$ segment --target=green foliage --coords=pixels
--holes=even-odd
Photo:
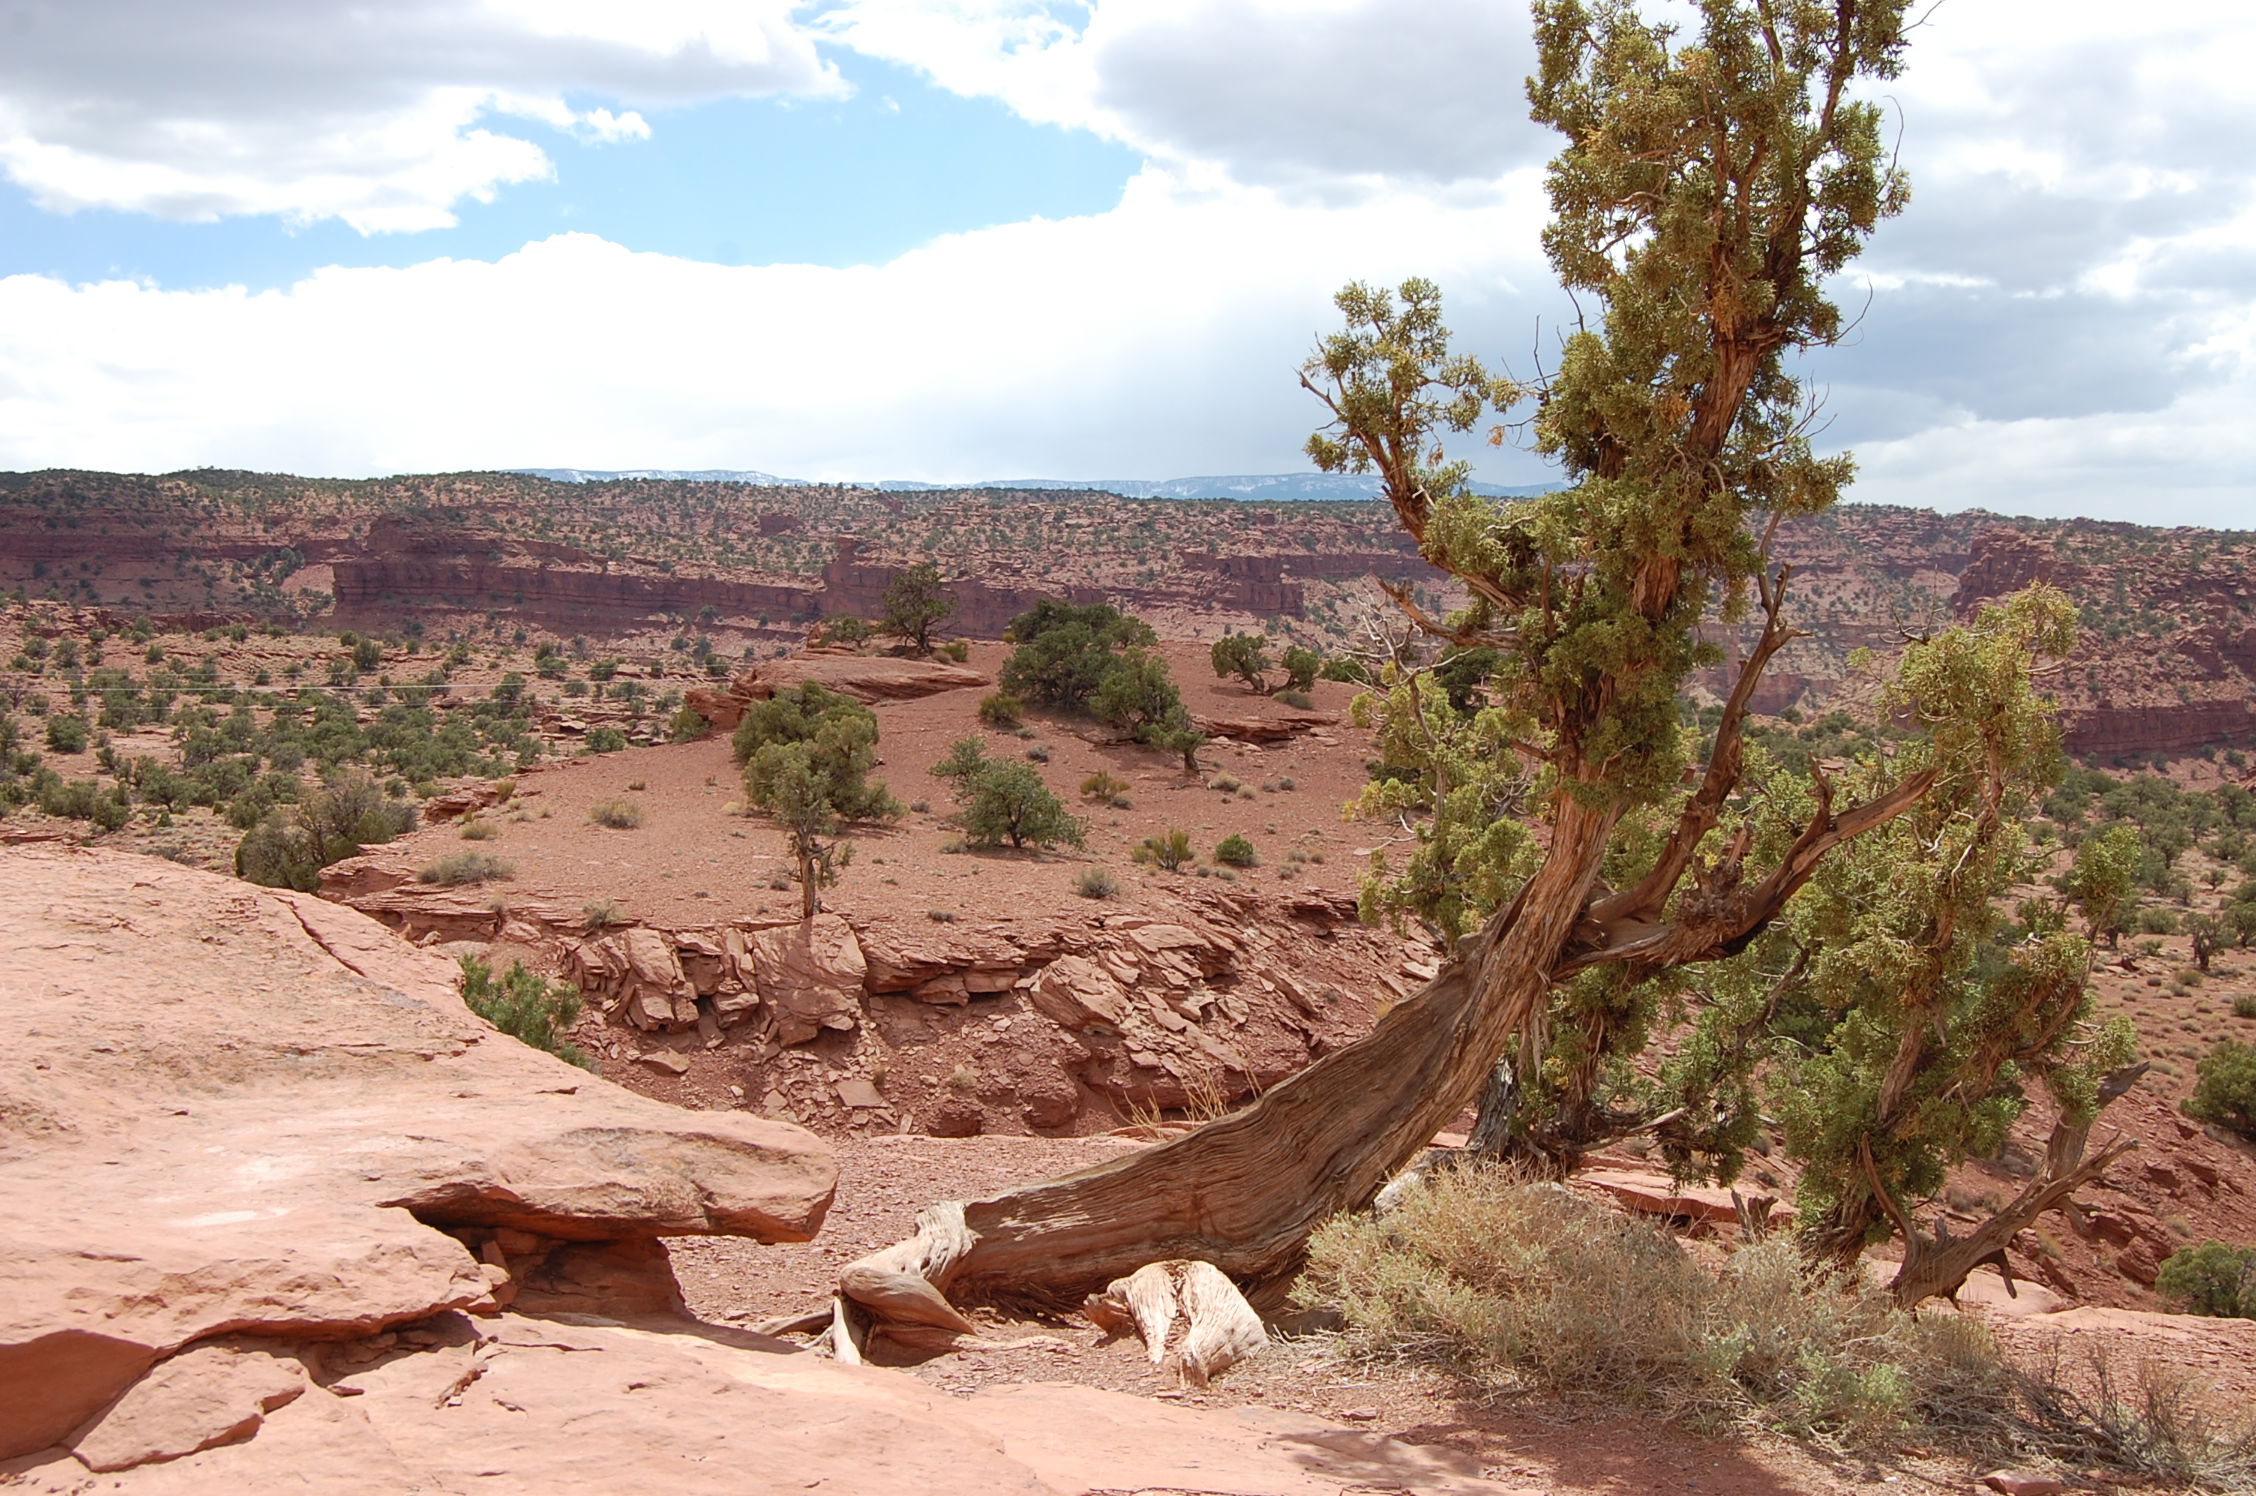
[[[1295,692],[1306,693],[1312,688],[1325,664],[1323,658],[1311,649],[1296,644],[1286,647],[1280,658],[1280,664],[1285,674],[1284,688]]]
[[[2256,1248],[2232,1246],[2212,1239],[2178,1250],[2161,1264],[2154,1287],[2165,1296],[2183,1304],[2186,1313],[2216,1317],[2256,1319]]]
[[[1379,756],[1371,779],[1348,807],[1349,814],[1372,821],[1411,818],[1415,837],[1407,855],[1374,854],[1361,883],[1360,906],[1364,919],[1399,924],[1413,914],[1451,938],[1461,936],[1508,899],[1531,869],[1535,848],[1519,814],[1527,804],[1530,778],[1511,745],[1521,724],[1504,709],[1459,710],[1438,672],[1406,672],[1392,662],[1382,668],[1379,687],[1357,697],[1352,709],[1356,725],[1377,728]]]
[[[2125,1019],[2097,1025],[2088,1016],[2089,941],[2069,929],[2069,915],[2080,911],[2088,928],[2118,885],[2100,853],[2074,883],[2100,905],[2078,911],[2073,900],[2024,902],[2018,929],[2002,909],[2007,890],[2030,879],[2036,863],[2021,823],[2060,770],[2057,726],[2029,684],[2032,671],[2074,647],[2074,612],[2058,592],[2035,586],[1960,627],[1909,648],[1880,704],[1882,716],[1916,722],[1925,732],[1885,765],[1873,759],[1848,775],[1850,793],[1876,793],[1884,775],[1928,771],[1935,782],[1907,812],[1836,850],[1791,910],[1786,937],[1810,956],[1780,1000],[1811,1036],[1782,1071],[1773,1097],[1791,1155],[1804,1168],[1797,1200],[1816,1248],[1848,1257],[1888,1226],[1870,1177],[1901,1199],[1931,1196],[1954,1163],[1995,1150],[2025,1106],[2024,1079],[2041,1078],[2065,1116],[2089,1118],[2103,1077],[2132,1060],[2133,1035]]]
[[[804,916],[811,919],[820,909],[820,889],[834,885],[852,856],[852,848],[839,835],[848,817],[834,798],[842,789],[835,765],[824,760],[821,734],[811,739],[767,742],[758,746],[744,766],[744,776],[748,800],[769,813],[783,830],[792,849]],[[869,798],[858,786],[843,786],[861,804]]]
[[[1047,600],[1012,621],[1004,637],[1016,647],[998,674],[1003,691],[1032,703],[1085,712],[1098,687],[1118,665],[1123,651],[1154,646],[1158,640],[1149,626],[1107,604],[1077,606]]]
[[[460,957],[463,999],[470,1009],[501,1032],[590,1072],[596,1068],[588,1056],[561,1036],[577,1018],[582,1006],[579,990],[571,983],[550,984],[515,960],[506,974],[497,981],[488,962],[473,956]]]
[[[958,821],[972,845],[995,846],[1007,841],[1014,848],[1083,844],[1085,827],[1046,786],[1037,771],[1025,762],[987,758],[981,740],[969,737],[954,742],[948,755],[930,772],[951,782],[952,795],[958,807]]]
[[[513,872],[512,864],[484,853],[465,851],[448,855],[421,869],[417,875],[417,882],[440,887],[455,887],[480,884],[510,877]]]
[[[58,713],[47,717],[45,729],[45,742],[49,751],[64,754],[76,754],[85,751],[89,736],[88,724],[83,717]]]
[[[2256,1046],[2227,1039],[2221,1040],[2196,1064],[2196,1087],[2183,1106],[2194,1117],[2226,1127],[2244,1137],[2256,1141]]]
[[[1217,846],[1213,855],[1215,862],[1234,868],[1250,868],[1258,865],[1259,859],[1253,844],[1241,834],[1233,833],[1222,840]]]
[[[641,826],[644,818],[641,806],[634,801],[622,798],[611,798],[593,804],[588,812],[590,820],[609,829],[620,830],[635,829]]]
[[[628,745],[624,732],[615,727],[599,726],[589,731],[585,739],[586,751],[592,754],[603,754],[621,751]]]
[[[731,742],[735,758],[748,772],[761,748],[802,743],[812,750],[807,760],[825,775],[823,798],[832,813],[848,821],[888,819],[901,811],[883,784],[871,784],[866,777],[875,766],[879,724],[872,709],[809,680],[749,707]]]
[[[1126,737],[1147,741],[1172,729],[1184,716],[1184,709],[1165,662],[1158,654],[1141,648],[1123,651],[1090,695],[1087,705],[1091,714]]]
[[[1240,678],[1256,693],[1265,694],[1272,688],[1264,681],[1264,673],[1271,665],[1266,649],[1267,641],[1264,636],[1229,633],[1213,644],[1210,653],[1210,662],[1217,678]]]
[[[1161,834],[1147,837],[1132,852],[1132,859],[1141,864],[1150,864],[1172,873],[1197,860],[1188,832],[1172,828]]]
[[[930,633],[954,611],[954,603],[945,591],[937,565],[923,561],[898,572],[884,590],[878,627],[900,639],[921,656],[932,652]]]

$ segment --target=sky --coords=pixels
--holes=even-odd
[[[1550,135],[1525,119],[1529,17],[1513,0],[299,0],[0,0],[0,466],[162,471],[205,465],[342,476],[509,467],[748,468],[814,479],[1142,478],[1298,471],[1319,411],[1295,378],[1345,281],[1439,282],[1460,347],[1525,375],[1554,350],[1565,307],[1539,250]],[[1857,453],[1857,500],[2256,529],[2256,90],[2245,86],[2256,22],[2249,0],[1940,0],[1915,30],[1905,75],[1880,89],[1913,198],[1832,289],[1859,317],[1845,345],[1812,354],[1802,372],[1825,393],[1825,446]],[[1552,477],[1531,452],[1467,446],[1483,479],[1524,484]]]

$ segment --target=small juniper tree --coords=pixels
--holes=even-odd
[[[931,633],[954,612],[954,602],[945,590],[938,567],[930,561],[913,564],[896,574],[883,592],[879,627],[899,638],[919,656],[931,654]]]
[[[821,909],[820,890],[836,883],[842,869],[852,860],[852,845],[840,837],[845,819],[833,798],[837,783],[812,742],[774,742],[757,749],[745,766],[745,783],[749,800],[770,814],[784,832],[794,858],[795,880],[801,889],[803,918],[812,919]]]
[[[1268,695],[1274,687],[1265,680],[1265,673],[1272,665],[1266,650],[1266,639],[1260,635],[1228,633],[1214,643],[1210,651],[1210,661],[1216,676],[1224,679],[1235,677],[1242,680],[1257,694]]]
[[[1086,828],[1047,787],[1033,766],[1022,761],[988,758],[979,738],[964,738],[953,744],[949,754],[930,772],[951,782],[953,797],[959,808],[958,820],[970,842],[992,847],[1007,841],[1014,848],[1083,844]]]

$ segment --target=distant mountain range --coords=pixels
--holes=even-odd
[[[1376,497],[1380,488],[1375,475],[1293,474],[1196,476],[1163,480],[1071,480],[1044,478],[1004,479],[956,484],[895,480],[850,483],[845,486],[896,492],[954,491],[968,489],[1087,491],[1143,498],[1260,500],[1271,501],[1358,500]],[[783,477],[755,470],[677,469],[591,470],[572,468],[529,468],[508,470],[515,474],[571,483],[604,482],[639,479],[793,487],[809,486],[808,481]],[[1555,484],[1506,487],[1475,482],[1472,491],[1487,497],[1525,497],[1551,491]]]

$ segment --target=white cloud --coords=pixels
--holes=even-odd
[[[649,124],[636,110],[574,109],[566,99],[582,92],[641,106],[687,103],[732,94],[837,93],[843,85],[790,18],[793,0],[642,0],[632,6],[576,0],[263,0],[12,0],[0,15],[0,170],[52,212],[106,207],[195,222],[246,214],[341,220],[366,233],[450,226],[456,204],[553,171],[539,145],[493,127],[500,118],[535,119],[590,143],[647,139]]]
[[[1029,0],[842,0],[815,23],[825,34],[866,54],[918,68],[952,91],[1001,99],[1027,119],[1094,130],[1184,171],[1207,168],[1240,182],[1339,193],[1421,182],[1485,181],[1544,156],[1547,137],[1526,119],[1520,84],[1534,61],[1525,9],[1488,0],[1424,0],[1413,6],[1374,0],[1100,0],[1086,7]]]
[[[441,260],[405,269],[327,269],[283,291],[174,291],[122,282],[77,286],[31,275],[0,280],[0,469],[64,464],[159,471],[207,462],[329,474],[530,465],[753,467],[813,476],[967,478],[1039,473],[1147,475],[1292,467],[1317,414],[1293,372],[1331,316],[1327,298],[1352,274],[1389,280],[1422,271],[1490,294],[1461,298],[1460,317],[1489,349],[1504,341],[1499,288],[1538,274],[1524,231],[1539,210],[1532,175],[1474,205],[1401,194],[1370,211],[1297,207],[1267,192],[1197,192],[1157,169],[1139,178],[1112,213],[1016,224],[945,238],[879,267],[725,267],[630,251],[591,236],[557,236],[492,263]]]

